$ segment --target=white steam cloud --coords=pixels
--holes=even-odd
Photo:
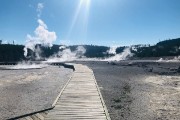
[[[87,58],[83,55],[86,53],[86,49],[82,46],[78,46],[75,51],[71,51],[69,47],[68,49],[66,46],[62,46],[58,49],[62,50],[58,52],[59,53],[54,55],[48,59],[47,58],[47,62],[64,62],[77,60],[78,61],[117,61],[126,60],[134,55],[133,54],[132,52],[131,54],[131,47],[125,48],[123,52],[119,54],[116,53],[116,51],[117,47],[114,47],[114,46],[110,48],[107,52],[110,54],[114,54],[114,56],[104,59],[100,58]]]
[[[107,51],[108,53],[109,54],[116,54],[116,52],[117,46],[114,46],[110,47],[111,48]]]
[[[34,36],[32,36],[28,34],[27,37],[25,46],[24,51],[24,55],[26,58],[28,53],[28,49],[29,49],[35,52],[36,52],[35,50],[35,46],[38,44],[42,44],[40,45],[47,47],[52,47],[52,44],[55,40],[56,42],[57,37],[55,32],[53,30],[52,32],[48,31],[48,27],[47,26],[44,22],[44,21],[39,18],[37,21],[39,25],[38,26],[35,30],[34,32]],[[38,3],[37,12],[38,10],[38,17],[40,17],[42,10],[44,7],[45,6],[41,3]]]
[[[86,53],[86,49],[82,46],[78,46],[75,51],[71,51],[68,47],[67,49],[66,46],[61,46],[59,49],[63,51],[59,51],[58,54],[56,54],[47,60],[47,62],[61,62],[70,61],[77,60],[81,58],[84,58],[84,54]]]
[[[27,56],[27,50],[28,48],[32,50],[33,51],[35,51],[35,46],[38,44],[40,44],[47,47],[52,47],[52,44],[55,40],[56,42],[57,37],[55,32],[52,32],[48,31],[47,25],[40,19],[38,19],[39,26],[35,29],[34,34],[36,35],[32,36],[28,34],[27,37],[27,38],[24,50],[24,56]]]
[[[39,64],[32,63],[28,61],[22,61],[24,62],[19,62],[17,65],[13,66],[8,66],[3,68],[3,69],[16,70],[20,70],[33,69],[39,69],[49,66],[46,64],[41,64],[43,63]]]
[[[115,56],[110,57],[103,60],[104,61],[116,61],[127,60],[128,58],[133,56],[133,54],[131,52],[131,48],[129,47],[127,48],[125,48],[123,52],[119,54],[117,54],[115,53]],[[115,49],[114,48],[113,46],[112,49],[111,47],[109,51],[113,50],[111,53],[113,52],[114,54],[114,51],[116,51],[117,48]]]
[[[159,62],[180,62],[180,56],[176,57],[176,56],[172,59],[165,59],[161,58],[158,60],[156,61]]]

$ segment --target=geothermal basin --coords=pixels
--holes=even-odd
[[[98,61],[94,62],[93,61],[89,62],[85,61],[77,62],[78,63],[86,65],[90,67],[93,71],[99,87],[108,110],[110,116],[112,120],[173,120],[180,120],[180,73],[179,69],[180,63],[178,62],[158,62],[154,60],[129,60],[131,61],[111,62],[102,62]]]
[[[87,66],[93,70],[95,77],[103,98],[108,110],[110,116],[112,120],[135,120],[133,119],[142,120],[152,120],[157,119],[162,120],[166,119],[169,120],[173,119],[175,120],[179,120],[180,116],[180,68],[179,70],[180,62],[160,62],[153,60],[133,60],[125,61],[116,62],[94,61],[75,61],[72,63],[82,64]],[[0,92],[0,119],[7,119],[52,107],[52,103],[56,98],[73,73],[72,69],[65,68],[61,66],[55,66],[50,65],[37,69],[15,70],[0,70]],[[7,66],[0,66],[1,67],[9,67]],[[58,65],[56,62],[54,65]]]

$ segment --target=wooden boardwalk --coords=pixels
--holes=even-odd
[[[67,84],[64,89],[60,94],[59,97],[54,104],[55,105],[54,109],[50,110],[43,118],[38,120],[73,120],[110,120],[110,118],[105,105],[98,87],[94,76],[93,71],[86,66],[78,64],[74,64],[75,70],[72,77]]]
[[[75,67],[75,71],[71,79],[66,87],[62,93],[56,104],[54,109],[50,111],[45,119],[46,120],[62,120],[87,119],[106,120],[108,119],[106,111],[104,107],[103,101],[100,94],[99,90],[94,77],[93,71],[86,66],[75,64],[74,67]]]

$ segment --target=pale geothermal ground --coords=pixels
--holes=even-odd
[[[158,63],[150,61],[142,62],[129,61],[112,63],[102,62],[87,61],[87,62],[80,61],[79,63],[84,64],[88,66],[93,70],[98,84],[112,120],[173,120],[180,120],[180,71],[177,69],[180,65],[180,63]],[[73,70],[52,66],[41,69],[23,70],[0,70],[0,115],[0,119],[33,111],[49,107],[63,86],[67,81],[71,75],[72,71]]]
[[[65,84],[66,84],[70,77],[73,71],[71,69],[67,69],[62,67],[54,66],[49,66],[41,69],[19,70],[0,70],[0,120],[3,120],[14,117],[19,116],[33,112],[46,109],[51,107],[54,101]],[[4,67],[5,66],[0,66],[0,67]]]
[[[110,116],[112,120],[180,120],[180,75],[177,71],[177,69],[180,65],[179,63],[161,63],[141,62],[137,63],[129,62],[118,62],[114,64],[107,64],[107,62],[79,62],[86,65],[93,69],[97,82],[99,86],[109,112]],[[132,63],[129,66],[128,63]]]

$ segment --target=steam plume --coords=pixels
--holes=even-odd
[[[37,21],[39,25],[38,26],[35,30],[34,32],[34,36],[32,36],[28,34],[27,37],[25,46],[24,51],[24,56],[27,57],[28,51],[28,49],[33,50],[31,51],[35,52],[35,47],[37,44],[41,44],[43,46],[48,47],[52,47],[52,44],[55,40],[56,42],[57,37],[55,32],[53,30],[52,32],[48,31],[48,27],[47,26],[44,22],[44,21],[39,18],[41,15],[42,10],[44,7],[45,6],[41,3],[38,3],[37,11],[38,13],[38,19]]]
[[[114,56],[107,58],[104,60],[102,61],[116,61],[127,60],[128,58],[133,56],[133,54],[131,52],[131,48],[129,47],[127,48],[125,48],[123,52],[119,54],[116,54],[116,52],[113,51],[116,51],[117,47],[116,49],[112,48],[110,48],[109,52],[110,50],[112,54],[112,49],[114,54],[115,53],[115,56]]]
[[[42,10],[44,7],[43,3],[38,3],[37,8],[38,15],[37,13],[38,18],[40,18],[42,13]]]
[[[58,54],[56,54],[47,60],[49,62],[61,62],[70,61],[77,60],[81,58],[84,58],[84,53],[85,55],[86,49],[82,46],[78,46],[75,51],[71,51],[71,49],[66,47],[67,46],[61,46],[59,49],[63,51],[59,51]]]
[[[161,58],[158,60],[156,61],[159,62],[180,62],[180,56],[176,57],[176,56],[172,59],[168,59],[170,60]]]
[[[117,46],[114,46],[110,47],[111,48],[107,51],[108,53],[109,54],[116,54],[116,52]]]
[[[27,38],[24,50],[24,56],[27,56],[27,50],[28,48],[32,50],[33,51],[35,51],[35,45],[40,44],[47,47],[52,47],[52,44],[55,40],[56,42],[57,37],[55,32],[52,32],[48,31],[47,25],[40,19],[38,19],[37,23],[38,21],[39,25],[34,32],[34,34],[36,35],[32,36],[28,34],[27,37]]]
[[[10,70],[20,70],[33,69],[40,69],[48,66],[49,65],[45,64],[40,63],[42,64],[37,64],[27,61],[24,61],[20,62],[16,65],[14,66],[10,66],[4,67],[1,69]]]

